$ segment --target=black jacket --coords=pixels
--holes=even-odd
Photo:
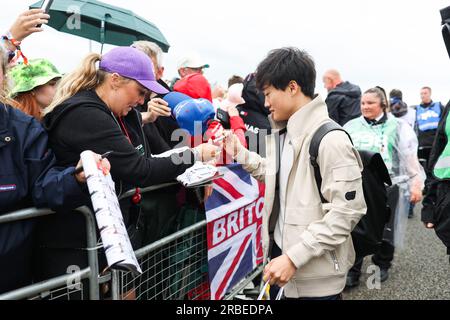
[[[176,130],[180,128],[177,122],[174,118],[170,117],[159,117],[154,123],[154,125],[157,129],[160,135],[167,145],[171,148],[178,147],[176,146],[181,142],[177,141],[172,141],[172,133]],[[158,83],[167,89],[167,90],[172,91],[169,87],[164,81],[160,79]],[[156,97],[162,98],[165,96],[163,95],[159,95]]]
[[[84,91],[77,94],[60,105],[44,118],[44,126],[49,133],[50,143],[56,155],[58,163],[62,165],[75,164],[83,150],[91,150],[100,154],[110,150],[114,151],[108,158],[111,164],[111,174],[113,179],[117,184],[120,180],[126,185],[144,187],[171,181],[192,165],[190,164],[175,165],[170,158],[151,158],[147,140],[143,134],[140,115],[134,108],[123,120],[132,143],[131,145],[119,124],[119,119],[116,119],[108,108],[94,91]],[[187,158],[192,159],[192,153],[188,151]]]
[[[445,135],[446,120],[449,113],[450,105],[450,101],[445,108],[442,114],[441,118],[435,137],[433,145],[428,163],[428,170],[432,172],[437,161],[439,157],[443,151],[447,143],[448,143],[446,133]],[[439,200],[437,197],[437,190],[441,181],[436,178],[432,175],[429,175],[426,182],[429,186],[427,193],[424,198],[422,204],[423,204],[422,213],[422,221],[435,223],[434,211]],[[450,181],[446,181],[445,183],[450,183]],[[450,224],[450,220],[448,223]]]
[[[108,158],[111,164],[111,175],[116,184],[116,191],[119,195],[124,192],[135,187],[144,187],[172,181],[193,164],[193,155],[191,151],[187,151],[180,157],[187,160],[188,164],[175,164],[171,158],[151,158],[147,140],[143,133],[140,115],[135,109],[131,110],[127,116],[122,119],[117,119],[94,91],[82,91],[67,100],[44,117],[44,127],[48,130],[50,144],[55,153],[58,164],[64,166],[74,165],[78,161],[80,153],[85,150],[91,150],[99,154],[109,151],[114,151]],[[57,215],[49,218],[41,234],[41,241],[55,247],[67,247],[80,246],[85,243],[84,224],[83,218],[76,214],[69,216]],[[126,225],[129,218],[126,206],[120,202]],[[126,132],[121,128],[120,121],[123,122]],[[126,134],[130,137],[131,143],[127,138]]]
[[[154,155],[162,153],[169,150],[171,148],[163,138],[160,133],[157,126],[153,123],[148,123],[143,125],[143,131],[145,136],[147,140],[150,153]],[[146,108],[147,100],[144,105],[136,107],[136,111],[140,112],[147,112]]]
[[[329,115],[331,119],[332,119],[342,126],[346,124],[349,121],[360,116],[361,114],[361,91],[359,87],[346,81],[337,86],[337,87],[329,91],[328,95],[325,101],[328,108]]]
[[[247,130],[245,134],[247,139],[247,143],[249,150],[256,152],[262,156],[265,156],[265,137],[271,128],[268,117],[270,113],[269,110],[265,106],[265,99],[263,93],[258,91],[256,87],[256,79],[254,74],[249,74],[244,81],[244,86],[242,96],[245,101],[245,103],[236,107],[239,111],[240,115],[243,120]]]

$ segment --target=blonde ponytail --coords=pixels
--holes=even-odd
[[[54,98],[52,102],[48,107],[44,109],[43,114],[44,116],[52,111],[57,106],[80,91],[93,89],[104,80],[104,73],[96,69],[96,62],[101,61],[101,55],[96,53],[92,53],[85,57],[80,66],[74,71],[64,76],[60,81]]]
[[[0,46],[0,66],[3,78],[2,84],[1,82],[0,85],[0,103],[6,104],[13,105],[12,101],[8,96],[8,79],[7,75],[8,65],[8,59],[5,51],[1,45]]]

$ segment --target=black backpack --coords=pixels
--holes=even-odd
[[[362,177],[364,197],[367,205],[367,212],[351,232],[355,250],[357,256],[365,256],[376,252],[383,236],[384,226],[389,220],[391,212],[387,202],[387,193],[386,186],[392,184],[388,171],[380,154],[368,151],[358,150],[363,163],[364,168],[362,173]],[[311,141],[309,150],[310,158],[310,162],[314,169],[315,178],[321,199],[322,203],[328,203],[321,193],[321,186],[322,180],[319,166],[317,162],[318,151],[322,138],[331,131],[338,130],[346,132],[350,139],[350,135],[338,124],[333,121],[324,124],[316,131]]]

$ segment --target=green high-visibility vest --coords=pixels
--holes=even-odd
[[[398,143],[397,139],[398,123],[397,119],[393,117],[388,118],[385,123],[373,127],[365,121],[363,117],[354,119],[345,124],[344,128],[350,135],[353,141],[355,148],[359,150],[365,150],[380,153],[391,176],[393,173],[394,150]],[[394,167],[398,167],[397,163]]]
[[[436,177],[440,179],[450,179],[450,113],[449,113],[446,120],[445,133],[447,137],[447,143],[444,149],[434,167],[434,171],[433,172]]]

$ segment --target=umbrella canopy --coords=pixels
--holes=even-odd
[[[165,53],[169,48],[169,44],[158,28],[152,23],[135,14],[131,11],[95,0],[54,0],[49,11],[50,18],[48,25],[57,30],[99,42],[120,46],[130,46],[134,40],[147,40],[152,41],[158,44]],[[41,8],[43,0],[30,5],[30,8]],[[79,14],[79,21],[77,21],[77,14]]]

